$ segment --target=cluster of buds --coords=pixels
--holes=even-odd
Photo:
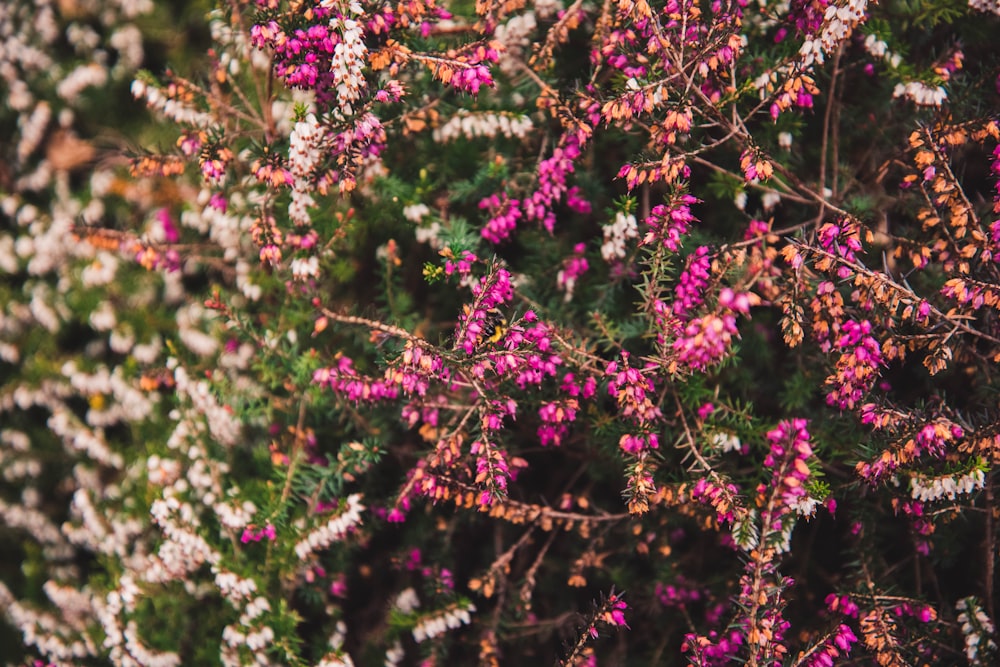
[[[865,395],[875,384],[879,377],[880,369],[885,363],[882,358],[882,350],[878,341],[872,334],[872,323],[867,320],[859,322],[848,320],[841,324],[841,334],[834,343],[835,348],[842,352],[837,362],[835,374],[826,378],[826,384],[833,387],[826,397],[827,404],[843,409],[852,409],[858,405]]]
[[[764,541],[774,536],[786,534],[789,527],[783,519],[792,512],[803,515],[811,515],[815,509],[816,501],[810,497],[806,487],[811,475],[809,461],[814,457],[806,420],[795,419],[782,422],[767,434],[770,450],[762,463],[773,471],[771,483],[771,500],[762,514]],[[762,484],[758,490],[762,495],[766,490]]]

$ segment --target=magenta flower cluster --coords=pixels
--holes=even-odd
[[[859,640],[847,624],[840,624],[822,643],[815,648],[813,653],[809,655],[802,664],[806,667],[834,667],[836,660],[844,654],[849,653],[853,645]]]
[[[678,333],[672,347],[678,363],[694,370],[702,370],[722,360],[731,348],[733,338],[738,336],[736,314],[749,314],[750,298],[746,293],[738,293],[727,287],[720,291],[717,311],[689,321]]]
[[[610,395],[616,399],[622,416],[636,423],[641,425],[656,421],[662,416],[660,408],[655,405],[652,399],[655,395],[655,386],[651,378],[638,369],[634,368],[629,364],[629,354],[624,351],[621,355],[621,362],[611,362],[607,365],[605,374],[610,378],[608,391]]]
[[[332,66],[333,55],[342,36],[328,25],[330,10],[319,6],[312,9],[316,23],[296,30],[290,34],[285,33],[276,21],[251,26],[251,44],[258,49],[270,48],[274,54],[274,73],[283,80],[288,87],[316,91],[318,104],[323,108],[336,105],[336,81]]]
[[[705,300],[705,291],[711,279],[711,259],[708,246],[699,246],[687,259],[686,269],[680,274],[677,284],[674,289],[674,300],[672,306],[673,315],[684,320],[688,314],[699,307]]]
[[[770,485],[775,491],[775,497],[780,498],[781,502],[775,504],[769,514],[766,511],[762,517],[766,534],[771,532],[778,533],[782,532],[781,518],[794,511],[802,509],[809,496],[806,486],[811,475],[809,462],[813,455],[807,421],[802,418],[782,422],[774,429],[767,433],[770,450],[762,463],[773,472]]]
[[[517,222],[522,216],[519,200],[510,198],[505,194],[494,194],[479,201],[478,208],[488,211],[489,219],[481,231],[483,238],[492,243],[497,244],[510,237],[517,228]]]
[[[653,207],[645,222],[649,229],[643,239],[642,244],[649,244],[659,239],[667,249],[675,252],[679,250],[683,243],[683,237],[689,232],[691,225],[698,220],[691,211],[690,207],[701,200],[687,194],[678,194],[670,202]]]
[[[859,232],[859,224],[855,221],[841,221],[837,223],[826,223],[820,228],[818,238],[821,248],[827,252],[851,264],[858,264],[857,254],[863,250]],[[836,270],[837,277],[843,279],[850,278],[853,272],[851,268],[841,263]]]
[[[827,378],[826,384],[832,387],[826,398],[827,404],[838,407],[842,410],[851,409],[858,405],[865,394],[870,391],[878,379],[881,367],[885,365],[878,340],[871,335],[872,326],[869,320],[860,321],[848,320],[842,324],[840,334],[835,341],[835,346],[841,353],[836,365],[835,373]]]
[[[554,230],[556,219],[554,208],[565,196],[569,207],[576,212],[587,213],[591,210],[590,203],[583,198],[578,188],[568,186],[567,177],[575,171],[574,161],[580,156],[584,140],[580,133],[566,132],[561,137],[551,156],[539,163],[537,170],[537,187],[531,195],[521,200],[511,198],[504,194],[495,194],[485,198],[479,204],[480,208],[489,211],[490,217],[480,234],[491,243],[498,243],[510,237],[521,218],[539,223],[551,234]]]
[[[457,328],[456,347],[463,350],[471,356],[481,344],[484,336],[488,336],[486,330],[487,318],[489,311],[510,301],[513,297],[513,289],[510,273],[505,269],[500,269],[492,276],[485,276],[473,285],[472,292],[475,299],[473,306],[459,316]]]

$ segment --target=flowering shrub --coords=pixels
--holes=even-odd
[[[17,0],[0,7],[1,122],[10,137],[0,169],[0,594],[4,659],[23,664],[218,665],[516,664],[985,665],[996,659],[994,465],[1000,458],[996,396],[1000,297],[1000,59],[993,45],[1000,7],[990,2],[661,2],[224,0],[207,17],[206,43],[175,49],[157,28],[195,8],[173,3]]]

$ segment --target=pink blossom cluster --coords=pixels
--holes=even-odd
[[[771,487],[781,502],[775,504],[771,514],[762,516],[765,532],[782,532],[781,518],[791,512],[810,514],[814,504],[810,500],[806,486],[811,475],[809,462],[813,455],[807,421],[803,419],[794,419],[789,421],[783,421],[767,434],[770,449],[762,464],[772,471]]]
[[[410,395],[425,396],[432,382],[438,381],[447,383],[452,375],[451,369],[445,366],[442,358],[419,345],[408,341],[402,354],[385,372],[385,381],[400,387],[405,394]]]
[[[794,91],[782,90],[777,96],[769,108],[769,114],[773,120],[777,120],[782,110],[786,110],[793,106],[802,109],[812,109],[814,106],[814,96],[806,86],[799,86]]]
[[[472,292],[475,298],[474,305],[465,312],[459,315],[455,347],[463,350],[469,355],[473,354],[481,344],[484,335],[488,337],[486,329],[488,312],[493,309],[510,301],[513,297],[514,292],[510,273],[505,269],[498,269],[492,276],[485,276],[473,285]]]
[[[668,203],[655,206],[644,222],[649,228],[642,241],[643,244],[650,244],[657,240],[661,241],[666,248],[675,252],[679,250],[683,242],[683,237],[689,232],[691,225],[698,220],[691,211],[690,206],[701,201],[689,194],[677,194]]]
[[[684,607],[692,603],[700,601],[703,597],[703,592],[696,587],[691,585],[683,575],[678,575],[674,583],[668,584],[657,582],[654,591],[655,596],[664,607]]]
[[[711,278],[711,259],[708,246],[699,246],[687,259],[686,269],[680,274],[677,284],[674,289],[674,299],[671,307],[673,314],[679,318],[683,319],[692,311],[696,309],[704,302],[705,292]]]
[[[463,277],[471,275],[473,266],[479,261],[477,256],[470,251],[463,251],[461,255],[457,258],[452,256],[446,258],[445,263],[445,274],[449,276],[456,274]]]
[[[625,179],[628,190],[633,190],[645,182],[652,183],[662,181],[668,183],[673,183],[681,180],[685,181],[690,178],[691,172],[690,168],[682,159],[665,157],[664,159],[648,166],[640,164],[626,163],[621,166],[617,174],[617,178]]]
[[[243,544],[251,542],[258,542],[264,539],[271,541],[276,540],[276,529],[272,524],[268,523],[263,527],[258,527],[250,525],[244,529],[240,539]]]
[[[480,438],[473,442],[470,448],[470,453],[476,457],[475,484],[482,489],[478,502],[481,507],[488,507],[506,498],[508,481],[512,475],[504,452],[489,441],[485,433]]]
[[[313,382],[318,385],[325,386],[355,402],[373,402],[385,400],[395,400],[399,395],[399,387],[396,383],[364,376],[357,373],[353,366],[353,360],[345,356],[340,356],[337,360],[337,365],[316,370],[313,375]]]
[[[495,83],[489,68],[478,61],[465,67],[458,68],[448,83],[458,90],[470,93],[476,95],[482,87],[490,88],[494,87]],[[494,58],[489,61],[494,62],[499,58]],[[498,53],[492,49],[494,54]]]
[[[576,399],[563,399],[565,400],[548,401],[543,403],[538,412],[541,423],[537,430],[538,437],[542,446],[552,445],[559,446],[568,431],[568,424],[576,420],[579,403]]]
[[[987,303],[994,303],[997,296],[997,290],[993,285],[960,277],[948,279],[940,290],[940,294],[964,306],[969,306],[977,310]],[[998,229],[996,238],[1000,241],[1000,221],[993,223]],[[993,231],[991,226],[991,240],[993,237]]]
[[[835,630],[810,654],[802,664],[807,667],[834,667],[837,658],[844,654],[849,653],[853,645],[859,640],[848,625],[839,624]]]
[[[677,332],[677,336],[672,345],[678,363],[694,370],[702,370],[723,359],[731,347],[733,338],[738,336],[736,314],[748,315],[751,302],[750,296],[745,293],[738,293],[727,287],[720,291],[718,303],[720,312],[710,313],[690,321]]]
[[[1000,215],[1000,143],[993,148],[990,168],[994,178],[994,197],[993,212]],[[1000,88],[1000,75],[997,76],[998,88]],[[994,228],[991,225],[991,230]]]
[[[748,572],[740,578],[740,594],[737,603],[741,609],[756,610],[756,616],[750,616],[743,621],[747,629],[751,628],[759,637],[753,642],[747,636],[747,647],[751,653],[751,662],[770,667],[780,667],[787,649],[784,644],[785,635],[791,624],[782,615],[784,604],[782,593],[796,582],[790,577],[783,577],[778,584],[776,580],[777,572],[773,562],[762,562],[750,561],[747,566]]]
[[[619,446],[622,451],[632,455],[637,455],[647,450],[659,448],[659,436],[654,433],[643,433],[639,434],[625,434],[620,437],[619,442]]]
[[[572,255],[563,260],[563,266],[557,275],[557,286],[565,293],[564,300],[567,302],[571,301],[573,296],[578,279],[590,269],[589,264],[584,255],[586,247],[584,243],[579,243],[574,246]]]
[[[276,21],[251,26],[251,44],[258,49],[270,48],[274,55],[274,73],[284,80],[286,87],[316,90],[322,98],[317,100],[324,106],[333,100],[336,89],[331,63],[340,35],[325,21],[330,11],[320,6],[312,8],[316,19],[322,21],[297,30],[287,35]]]
[[[849,595],[839,595],[832,593],[826,596],[824,601],[827,607],[830,611],[838,613],[845,617],[858,619],[860,612],[858,605],[853,601]]]
[[[597,629],[597,622],[602,622],[613,627],[623,627],[628,628],[624,613],[628,606],[624,600],[622,594],[611,593],[604,602],[601,607],[594,622],[589,627],[588,632],[592,638],[596,638],[600,635]]]
[[[842,410],[854,408],[874,385],[878,379],[881,367],[885,365],[878,340],[871,335],[872,329],[871,321],[865,320],[861,321],[847,320],[841,325],[841,332],[833,346],[842,352],[836,364],[836,372],[826,379],[826,384],[832,387],[826,398],[827,405],[838,406]]]
[[[385,148],[386,133],[380,120],[373,113],[364,113],[351,127],[334,136],[332,142],[332,151],[334,155],[356,154],[362,158],[378,157]]]
[[[227,167],[234,157],[231,151],[227,148],[216,145],[208,145],[203,147],[199,154],[200,169],[205,179],[209,182],[215,185],[219,185],[225,181]]]
[[[526,328],[522,324],[511,326],[501,342],[502,350],[487,353],[486,362],[473,368],[473,373],[480,377],[484,377],[488,365],[492,365],[493,372],[500,378],[512,378],[517,386],[522,390],[529,386],[540,386],[546,377],[555,378],[564,360],[557,354],[551,353],[552,344],[549,325],[539,320],[533,311],[528,311],[521,319],[521,323],[532,324]]]
[[[818,236],[821,248],[827,252],[850,263],[855,264],[859,261],[857,255],[863,249],[860,236],[860,227],[857,221],[842,221],[838,223],[826,223],[820,228]],[[841,264],[836,271],[837,277],[843,279],[849,278],[853,272],[851,268]]]
[[[910,524],[917,552],[925,556],[929,555],[931,551],[930,535],[935,531],[935,527],[931,519],[925,511],[925,503],[917,500],[901,500],[897,498],[893,500],[893,505],[897,515],[901,515],[907,518]]]
[[[682,651],[688,654],[688,658],[691,664],[697,667],[722,667],[733,664],[733,660],[739,653],[746,640],[740,629],[732,628],[720,636],[718,632],[714,630],[710,631],[707,636],[701,636],[694,633],[686,633],[681,647]]]
[[[655,405],[652,399],[655,395],[655,387],[652,378],[630,365],[628,352],[621,352],[621,362],[610,362],[606,368],[605,375],[610,378],[608,392],[616,400],[622,415],[639,425],[643,425],[658,420],[662,415],[660,408]]]
[[[505,194],[499,195],[495,193],[481,200],[478,205],[480,209],[488,211],[489,218],[481,233],[484,238],[492,243],[497,244],[510,237],[517,228],[517,220],[521,218],[520,200],[510,198]]]
[[[574,161],[580,156],[584,140],[579,132],[566,132],[561,137],[551,157],[540,162],[537,171],[538,181],[536,190],[528,197],[522,200],[511,199],[506,196],[493,195],[480,202],[480,208],[491,210],[491,217],[482,231],[483,237],[494,243],[507,239],[516,227],[516,221],[522,217],[526,220],[539,222],[550,234],[554,231],[555,221],[554,206],[566,195],[572,202],[573,209],[579,212],[587,212],[591,205],[583,199],[578,189],[570,189],[567,184],[567,176],[575,171]]]
[[[788,16],[789,20],[800,34],[815,34],[823,24],[826,9],[829,4],[828,0],[793,0],[790,4],[790,10]]]
[[[717,520],[721,523],[734,523],[737,519],[739,489],[733,483],[727,483],[707,477],[702,477],[697,480],[691,489],[690,496],[692,500],[712,506],[716,513]]]

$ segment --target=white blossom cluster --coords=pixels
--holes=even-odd
[[[162,93],[160,89],[137,78],[132,84],[131,93],[135,99],[143,99],[148,107],[165,118],[178,123],[206,129],[211,128],[214,124],[214,119],[212,115],[198,110],[187,105],[178,100],[169,98]]]
[[[19,120],[20,128],[20,136],[16,151],[18,161],[22,162],[32,154],[41,144],[45,132],[51,119],[51,105],[44,100],[37,103],[30,114],[21,116]]]
[[[120,366],[110,370],[104,365],[98,366],[92,374],[80,370],[76,361],[69,361],[62,366],[61,371],[73,388],[90,400],[91,404],[85,418],[87,425],[96,428],[103,428],[122,422],[138,422],[148,416],[159,398],[159,394],[142,392],[137,386],[137,381],[126,379],[124,371]]]
[[[295,124],[290,136],[288,167],[293,177],[289,217],[296,224],[305,226],[312,225],[308,210],[316,205],[311,193],[314,189],[313,177],[315,169],[322,159],[326,140],[326,133],[314,114],[308,114],[305,118]]]
[[[893,69],[897,69],[902,61],[902,56],[897,53],[889,51],[888,44],[879,38],[874,34],[867,35],[863,44],[866,51],[874,57],[887,61]]]
[[[634,215],[617,212],[614,223],[603,226],[604,242],[601,247],[601,254],[605,261],[610,262],[623,260],[626,255],[626,243],[628,239],[638,238],[638,230],[637,221]]]
[[[262,50],[251,48],[246,36],[245,32],[233,29],[222,11],[214,8],[209,15],[209,26],[214,45],[221,68],[232,76],[238,75],[244,62],[248,61],[255,70],[263,72],[268,71],[271,65],[270,57]]]
[[[109,76],[107,69],[95,63],[88,63],[77,67],[61,80],[56,89],[57,94],[66,101],[71,103],[76,101],[84,90],[91,87],[98,87],[103,86],[107,83]]]
[[[536,15],[542,19],[548,19],[556,16],[564,7],[562,0],[535,0],[534,5]]]
[[[354,667],[354,663],[349,654],[346,653],[338,654],[331,652],[322,658],[316,667]]]
[[[43,588],[57,609],[68,608],[61,618],[53,614],[37,611],[21,604],[4,584],[0,581],[0,609],[5,611],[7,620],[19,631],[26,646],[34,646],[42,655],[63,663],[75,662],[98,655],[98,649],[86,634],[80,632],[82,623],[88,616],[81,616],[81,602],[85,602],[86,594],[71,592],[48,581]]]
[[[956,604],[956,609],[959,613],[956,621],[961,625],[961,629],[964,640],[966,656],[970,666],[978,666],[995,663],[986,662],[997,651],[997,646],[992,637],[994,633],[994,625],[992,621],[979,604],[977,599],[973,597],[969,597],[959,600]]]
[[[58,527],[39,510],[27,507],[22,504],[9,504],[0,499],[0,522],[9,528],[23,530],[41,546],[47,559],[56,560],[65,560],[72,557],[74,551]]]
[[[68,407],[61,406],[54,410],[46,423],[51,432],[60,438],[69,451],[84,453],[87,458],[110,468],[118,469],[123,466],[123,459],[121,455],[110,448],[105,439],[102,429],[91,429],[82,424]]]
[[[1000,16],[1000,0],[968,0],[968,6],[978,11],[992,13]]]
[[[402,662],[405,657],[405,651],[400,640],[396,640],[386,651],[383,664],[384,667],[395,667]]]
[[[314,255],[306,258],[301,257],[293,259],[290,265],[293,279],[298,281],[302,281],[319,278],[320,274],[319,263],[319,258]]]
[[[421,619],[412,630],[412,636],[417,643],[432,639],[452,629],[456,629],[471,622],[471,613],[476,611],[474,604],[469,603],[463,606],[457,606]]]
[[[354,663],[351,657],[343,648],[347,627],[343,620],[339,620],[336,624],[335,628],[328,641],[328,645],[330,650],[318,663],[317,667],[354,667]]]
[[[242,428],[239,420],[224,407],[220,405],[212,394],[207,381],[192,381],[183,367],[178,365],[174,369],[174,375],[176,386],[176,391],[188,397],[192,402],[197,412],[203,415],[213,438],[216,442],[226,447],[234,446],[240,437]]]
[[[246,213],[247,209],[257,206],[260,202],[254,197],[248,197],[235,191],[230,197],[225,212],[212,205],[212,191],[206,187],[198,192],[197,201],[199,208],[186,209],[180,217],[181,225],[207,235],[209,239],[218,245],[223,252],[223,258],[227,261],[236,261],[237,257],[245,256],[250,244],[248,232],[253,224],[253,216]]]
[[[54,69],[54,64],[47,47],[60,37],[51,1],[40,0],[32,3],[6,2],[0,4],[0,58],[0,79],[5,85],[6,104],[14,111],[25,112],[34,106],[36,98],[30,87],[34,77]]]
[[[331,64],[340,112],[346,117],[353,115],[354,111],[352,104],[359,100],[366,85],[364,72],[367,50],[364,40],[363,24],[357,19],[335,14],[330,23],[332,30],[339,34],[340,39],[335,47]],[[348,4],[350,13],[359,17],[365,13],[359,2],[354,0]]]
[[[536,29],[537,25],[534,11],[529,11],[522,14],[512,16],[508,21],[497,26],[493,37],[505,47],[498,63],[502,72],[510,76],[516,74],[523,63],[524,56],[532,43],[532,35]]]
[[[71,521],[62,525],[62,531],[69,541],[94,552],[126,558],[134,547],[135,541],[147,528],[145,523],[134,517],[116,517],[113,521],[93,505],[91,494],[95,492],[87,488],[78,488],[74,495],[70,510]]]
[[[429,216],[431,212],[429,207],[425,204],[421,203],[417,203],[404,206],[403,210],[403,214],[406,219],[418,225],[425,217]]]
[[[343,540],[354,526],[361,522],[361,513],[365,508],[360,502],[361,494],[352,494],[347,499],[347,507],[343,512],[309,532],[302,540],[297,543],[294,550],[300,560],[305,560],[311,553],[325,548],[336,541]]]
[[[403,209],[403,214],[406,219],[416,224],[415,231],[415,237],[418,243],[425,243],[430,245],[434,249],[439,250],[443,248],[443,241],[441,238],[442,226],[439,221],[434,220],[428,225],[423,221],[431,215],[431,209],[426,205],[422,203],[407,205]]]
[[[532,120],[526,115],[520,115],[498,112],[475,112],[462,109],[442,125],[434,130],[433,135],[435,141],[445,143],[461,138],[471,139],[480,138],[493,138],[499,135],[509,138],[524,139],[533,128]]]
[[[919,81],[911,81],[904,84],[899,82],[894,88],[893,97],[898,98],[902,97],[911,101],[918,106],[940,107],[947,98],[947,91],[941,86],[931,86]]]
[[[914,475],[910,478],[911,488],[911,497],[916,500],[927,502],[945,499],[953,500],[959,495],[966,495],[985,487],[985,474],[982,469],[977,468],[969,472],[959,475],[947,475],[932,477]]]
[[[222,634],[223,644],[220,651],[221,662],[227,667],[239,667],[248,663],[240,656],[240,649],[245,647],[254,658],[253,664],[262,666],[272,664],[267,657],[264,649],[274,642],[276,636],[273,629],[264,622],[264,614],[271,611],[271,606],[267,598],[253,595],[256,590],[256,585],[253,580],[240,578],[231,573],[219,572],[216,576],[216,583],[226,599],[240,612],[237,624],[230,624],[225,627]]]
[[[724,453],[735,452],[739,452],[743,446],[737,434],[730,431],[714,431],[709,434],[708,439],[709,444],[715,449],[720,450]]]
[[[117,51],[118,58],[113,70],[113,74],[120,76],[132,73],[142,65],[144,58],[144,51],[141,32],[138,27],[130,23],[118,27],[111,35],[108,41],[109,45]]]
[[[141,590],[131,574],[126,573],[119,579],[119,587],[108,594],[103,604],[95,604],[97,617],[105,633],[104,649],[110,649],[110,657],[114,664],[126,667],[177,667],[180,663],[180,657],[174,652],[157,652],[145,646],[139,635],[137,624],[131,620],[124,620],[127,614],[134,611],[138,600],[141,596]]]
[[[403,614],[407,615],[412,613],[421,606],[415,590],[413,587],[408,587],[398,594],[392,606]]]
[[[826,54],[836,49],[839,44],[849,37],[856,26],[866,20],[867,0],[847,0],[842,5],[830,4],[826,9],[819,35],[808,35],[799,50],[803,67],[811,67],[814,63],[823,64]]]
[[[185,307],[179,308],[176,312],[176,319],[178,327],[178,336],[183,344],[190,350],[201,357],[209,357],[217,351],[220,342],[213,336],[204,330],[203,322],[212,313],[207,313],[201,304],[193,303]]]

